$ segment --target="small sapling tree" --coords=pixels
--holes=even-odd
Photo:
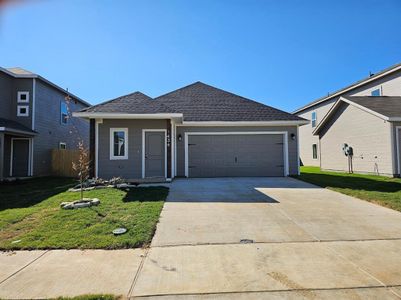
[[[79,157],[77,161],[72,163],[73,170],[76,171],[79,179],[80,185],[80,190],[81,202],[83,199],[83,193],[84,185],[85,181],[89,178],[90,168],[89,152],[85,147],[83,142],[82,140],[78,142],[78,145]]]

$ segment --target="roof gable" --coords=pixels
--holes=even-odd
[[[355,107],[365,112],[373,115],[386,121],[401,121],[401,97],[397,96],[351,96],[345,97],[343,96],[338,99],[315,129],[313,132],[313,135],[317,135],[324,127],[326,123],[330,120],[342,103],[346,103]]]

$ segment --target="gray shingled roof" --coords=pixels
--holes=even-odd
[[[172,109],[184,113],[184,121],[273,121],[304,120],[296,116],[288,113],[257,102],[211,86],[201,82],[197,82],[187,86],[156,98],[156,101],[160,101]]]
[[[401,117],[401,96],[349,96],[347,97],[342,97],[357,104],[380,114],[385,116],[389,118],[396,117]]]
[[[150,97],[138,91],[133,93],[116,98],[85,109],[81,110],[81,112],[92,112],[96,113],[100,112],[105,113],[125,113],[140,114],[163,113],[170,113],[173,111],[164,105],[160,102],[154,100]]]
[[[120,97],[83,110],[82,112],[124,113],[142,114],[151,113],[182,113],[185,121],[299,121],[304,119],[294,115],[254,101],[214,87],[200,82],[196,82],[189,85],[153,99],[139,92]]]
[[[15,121],[2,118],[0,118],[0,127],[4,127],[7,129],[12,129],[20,131],[24,131],[28,133],[32,133],[35,134],[36,132],[29,128],[25,126],[20,123]]]

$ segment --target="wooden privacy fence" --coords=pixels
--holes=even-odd
[[[72,165],[73,162],[77,162],[79,158],[79,150],[54,149],[52,151],[52,171],[53,175],[57,176],[70,177],[77,177],[77,172],[73,170]]]

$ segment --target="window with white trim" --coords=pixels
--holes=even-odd
[[[371,96],[381,96],[381,92],[380,88],[376,89],[371,91]]]
[[[317,154],[318,156],[317,151],[317,144],[313,144],[312,147],[312,157],[313,159],[317,159]]]
[[[67,104],[63,101],[62,100],[60,107],[60,120],[62,124],[67,124],[68,122],[68,117],[69,119],[68,113],[68,109]]]
[[[66,143],[64,142],[60,142],[59,145],[59,149],[62,150],[66,150],[67,148],[66,147]]]
[[[20,103],[29,103],[29,92],[27,91],[18,91],[17,94],[17,102]]]
[[[29,106],[25,105],[18,105],[17,108],[17,116],[20,117],[28,117],[29,115]]]
[[[317,114],[314,110],[314,112],[312,112],[311,117],[311,125],[312,127],[316,127],[317,119]]]
[[[128,159],[128,128],[110,128],[110,160],[124,159]]]

